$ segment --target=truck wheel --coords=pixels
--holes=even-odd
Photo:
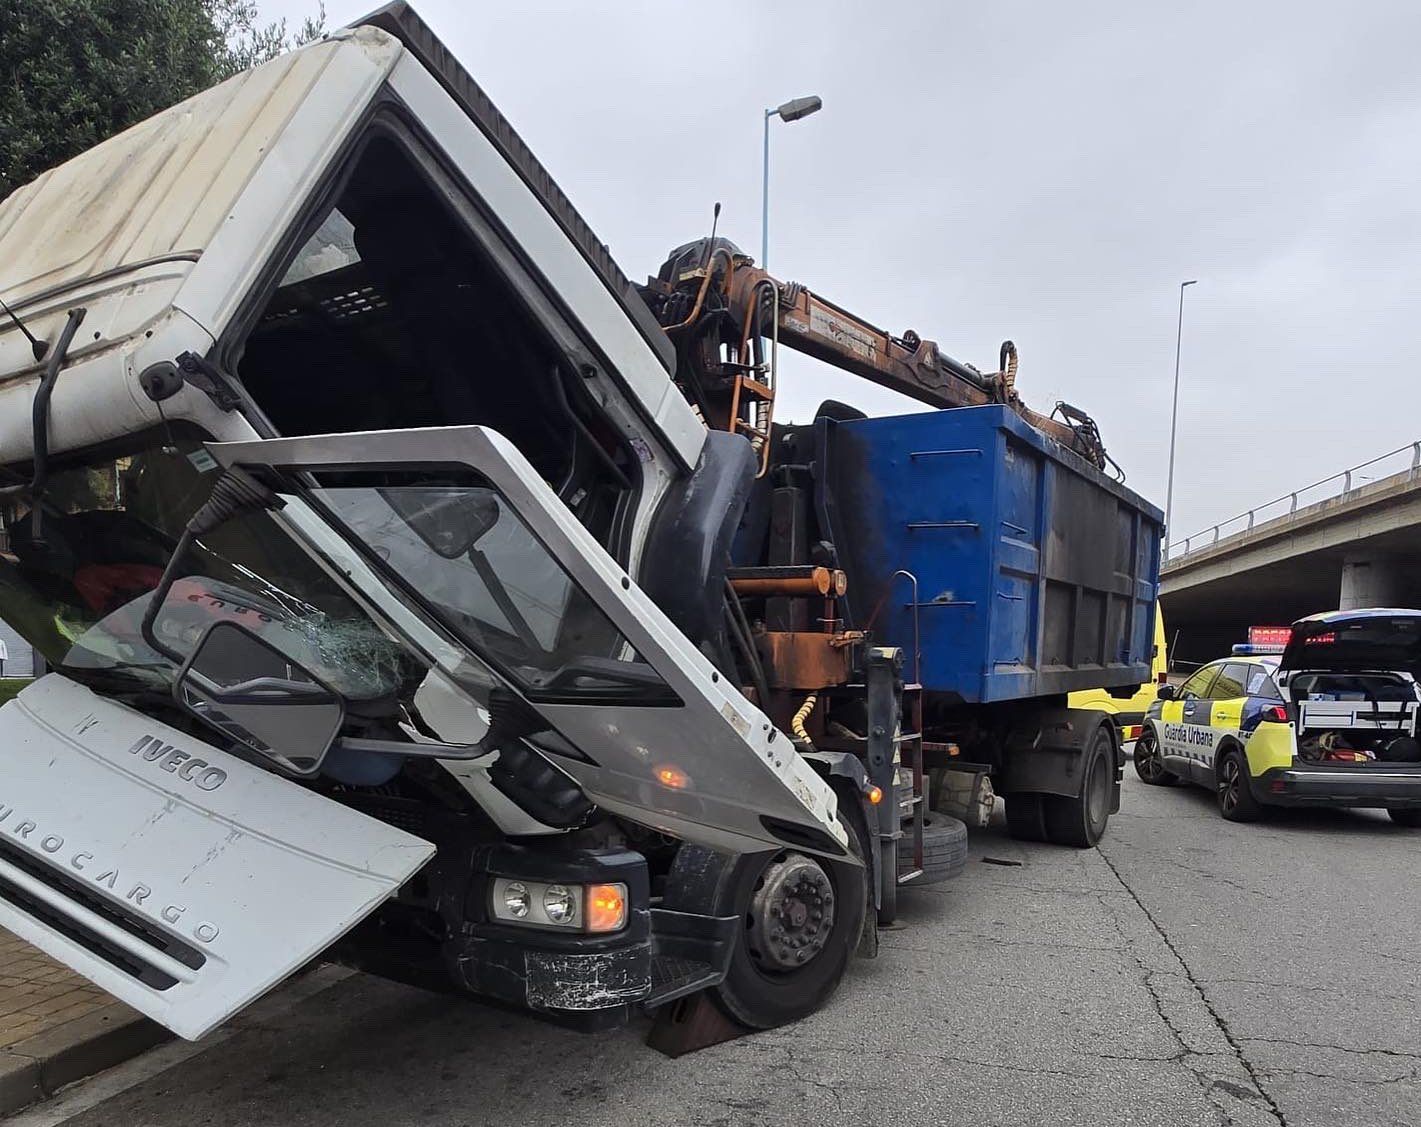
[[[1104,834],[1111,810],[1112,790],[1116,773],[1115,745],[1110,728],[1106,723],[1099,723],[1082,756],[1082,790],[1078,796],[1043,795],[1043,810],[1047,839],[1055,844],[1084,848],[1094,846]]]
[[[1252,822],[1259,818],[1263,810],[1252,792],[1246,760],[1238,748],[1228,747],[1220,756],[1216,769],[1217,786],[1216,791],[1219,809],[1223,819],[1236,822]]]
[[[1035,793],[1013,793],[1006,796],[1006,819],[1009,832],[1014,839],[1025,841],[1047,841],[1043,796]]]
[[[1413,808],[1388,808],[1388,814],[1392,822],[1404,827],[1413,828],[1421,828],[1421,808],[1411,807]]]
[[[935,813],[928,815],[924,829],[923,874],[904,887],[914,888],[943,882],[960,875],[966,866],[968,854],[968,828],[962,820],[942,814]],[[900,876],[912,871],[914,866],[910,825],[898,843],[898,871]]]
[[[1135,744],[1134,753],[1134,765],[1138,777],[1147,784],[1159,786],[1171,786],[1178,782],[1178,776],[1165,768],[1158,739],[1151,725],[1145,724]]]
[[[682,846],[663,902],[667,908],[719,915],[740,915],[744,922],[726,977],[708,993],[727,1015],[750,1029],[769,1029],[801,1019],[820,1009],[834,993],[860,940],[870,902],[867,868],[787,851],[729,857],[692,846]],[[859,820],[848,816],[841,820],[849,835],[851,849],[859,857],[870,856]]]

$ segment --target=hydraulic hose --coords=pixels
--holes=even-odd
[[[805,723],[816,707],[817,701],[817,693],[810,693],[806,698],[791,720],[791,730],[797,744],[813,749],[812,741],[805,727]]]

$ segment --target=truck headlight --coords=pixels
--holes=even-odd
[[[564,885],[552,885],[545,890],[542,899],[543,908],[549,919],[557,925],[574,923],[578,914],[576,900],[572,892]]]
[[[528,915],[530,903],[527,888],[522,882],[508,882],[503,891],[503,905],[511,917],[521,919]]]
[[[499,877],[493,879],[490,897],[490,914],[494,920],[523,926],[559,930],[573,930],[595,934],[608,934],[625,928],[629,915],[627,885],[619,882],[587,885],[535,882]]]

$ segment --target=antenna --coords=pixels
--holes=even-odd
[[[713,221],[711,231],[705,247],[705,253],[702,265],[703,270],[708,266],[712,254],[722,205],[718,200],[714,205],[713,212]]]
[[[33,354],[36,361],[42,361],[48,350],[48,343],[37,339],[20,319],[1,298],[0,300],[0,308],[14,323],[31,344]],[[717,215],[719,206],[717,204]]]

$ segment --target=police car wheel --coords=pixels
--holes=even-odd
[[[1230,747],[1221,754],[1216,769],[1217,788],[1216,792],[1220,814],[1227,820],[1237,822],[1249,822],[1258,820],[1263,810],[1252,792],[1246,760],[1238,749]]]
[[[1147,784],[1159,786],[1171,786],[1178,782],[1178,776],[1165,768],[1158,739],[1152,726],[1146,724],[1135,743],[1134,752],[1134,765],[1138,777]]]
[[[1421,808],[1388,808],[1388,814],[1392,822],[1400,826],[1411,828],[1421,828]]]

